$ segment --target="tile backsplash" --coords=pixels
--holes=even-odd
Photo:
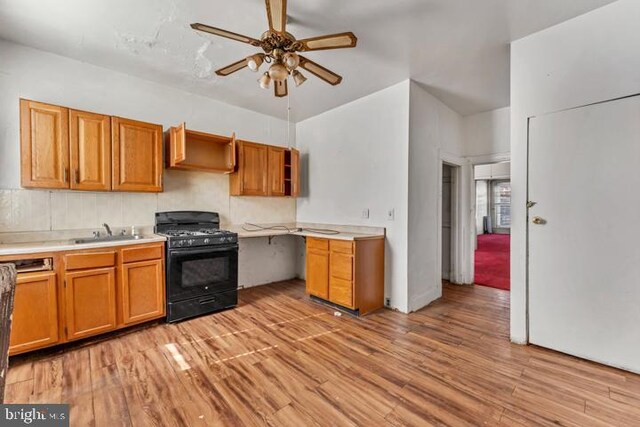
[[[296,215],[295,199],[287,198],[238,198],[229,196],[229,175],[210,174],[201,172],[165,171],[165,192],[156,194],[136,193],[105,193],[51,190],[0,189],[0,233],[10,233],[34,231],[48,231],[98,229],[104,222],[114,227],[143,226],[153,226],[155,212],[175,210],[202,210],[220,212],[222,224],[241,224],[245,222],[294,222]]]

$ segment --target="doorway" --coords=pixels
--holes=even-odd
[[[511,217],[511,196],[510,165],[509,161],[500,163],[478,165],[474,167],[474,176],[476,200],[475,199],[476,212],[475,223],[476,241],[474,257],[474,284],[510,291],[510,239]]]
[[[451,281],[452,271],[452,245],[453,205],[453,190],[454,168],[443,162],[442,177],[442,193],[441,216],[441,225],[442,229],[441,233],[442,273],[442,280],[447,281]]]

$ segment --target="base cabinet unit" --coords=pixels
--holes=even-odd
[[[115,274],[115,267],[82,270],[65,273],[65,296],[66,314],[65,325],[67,340],[70,341],[111,331],[117,328],[115,293],[116,289]]]
[[[164,242],[153,242],[108,248],[36,254],[25,256],[0,256],[0,262],[9,262],[28,259],[47,259],[53,261],[47,264],[53,269],[47,271],[18,273],[9,353],[14,355],[63,343],[82,339],[138,324],[165,317]]]
[[[60,341],[58,314],[58,291],[56,273],[52,271],[50,272],[20,274],[17,281],[14,302],[14,308],[9,350],[11,354],[20,353],[56,344]]]
[[[384,237],[354,240],[345,240],[314,238],[308,237],[306,244],[306,272],[307,294],[325,300],[353,311],[361,315],[367,314],[384,306]]]

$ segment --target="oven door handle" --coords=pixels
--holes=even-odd
[[[238,245],[230,245],[222,247],[214,247],[205,249],[197,250],[184,249],[178,250],[170,250],[169,255],[198,255],[202,254],[213,253],[226,252],[230,250],[234,250],[238,249]]]

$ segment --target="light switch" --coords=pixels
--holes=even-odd
[[[369,209],[367,208],[368,209],[363,209],[362,214],[362,218],[364,219],[368,219],[369,217]]]
[[[395,208],[394,210],[393,208],[388,210],[387,219],[391,221],[393,221],[395,217]]]

